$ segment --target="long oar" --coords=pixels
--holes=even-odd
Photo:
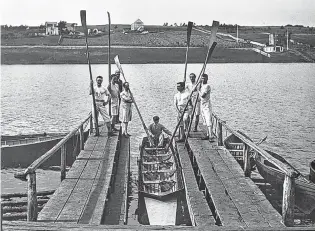
[[[199,79],[198,77],[198,81],[196,85],[193,89],[188,99],[188,102],[186,104],[184,109],[176,126],[169,143],[165,150],[168,151],[169,148],[172,142],[173,138],[174,138],[178,128],[182,120],[189,103],[189,102],[191,99],[193,91],[197,88],[200,83]],[[214,50],[217,43],[215,42],[214,42],[209,50],[210,52],[208,57],[208,61],[211,56]],[[203,72],[202,70],[201,74]]]
[[[215,21],[213,21],[209,43],[209,47],[210,46],[214,43],[216,39],[216,35],[218,30],[219,24],[219,22]],[[198,92],[195,103],[194,104],[193,110],[187,133],[185,140],[185,144],[186,146],[190,132],[192,124],[196,109],[197,103],[199,98],[199,94]],[[205,70],[205,63],[201,72],[203,74]],[[209,51],[207,54],[208,57],[209,53]],[[206,61],[208,58],[207,56]]]
[[[110,14],[111,13],[107,12],[108,18],[108,70],[109,90],[111,93],[111,62],[110,58],[111,52],[111,42],[110,35],[111,21]],[[109,100],[109,116],[111,116],[111,100]]]
[[[136,103],[132,93],[130,89],[129,88],[130,95],[132,99],[138,113],[144,129],[146,133],[149,140],[151,146],[154,146],[154,143],[151,138],[147,128],[145,124],[139,109]],[[115,60],[116,65],[118,68],[123,77],[124,81],[127,82],[125,77],[124,74],[124,73],[119,60],[118,56],[119,55],[115,56],[114,60]]]
[[[206,65],[210,59],[217,43],[215,42],[216,36],[217,31],[219,26],[219,22],[217,21],[213,21],[211,34],[209,42],[208,52],[207,53],[206,58],[201,71],[196,82],[196,84],[191,93],[190,94],[189,99],[181,115],[180,119],[177,124],[171,138],[169,143],[167,147],[166,146],[166,150],[167,152],[169,148],[175,135],[183,117],[186,109],[187,109],[189,101],[191,98],[194,90],[197,89],[197,88],[200,83],[200,78],[201,76],[204,72],[206,68]]]
[[[184,78],[184,82],[186,82],[187,65],[188,59],[188,53],[190,45],[191,31],[192,33],[193,22],[188,21],[190,22],[188,22],[187,31],[187,45],[186,52],[185,65]]]
[[[94,118],[95,135],[98,136],[99,136],[98,120],[97,116],[95,98],[94,91],[94,87],[92,83],[93,81],[91,66],[89,52],[87,36],[88,38],[88,31],[86,21],[86,11],[81,9],[80,14],[82,26],[84,30],[86,47],[86,52],[87,60],[89,68],[89,71],[91,83],[91,93],[93,102]]]

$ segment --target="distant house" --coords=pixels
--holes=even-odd
[[[263,51],[268,53],[275,52],[283,52],[284,49],[283,46],[267,46],[263,48]]]
[[[46,34],[47,35],[59,35],[58,24],[57,22],[45,22]]]
[[[66,25],[66,28],[65,29],[69,32],[75,32],[75,31],[77,24],[78,23],[66,23],[65,27]]]
[[[144,23],[139,19],[138,19],[133,23],[131,25],[131,30],[136,31],[134,30],[138,30],[140,27],[144,27]]]

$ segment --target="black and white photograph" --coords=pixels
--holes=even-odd
[[[114,1],[94,0],[85,1],[79,0],[4,0],[0,2],[1,48],[0,84],[1,88],[1,230],[85,230],[209,230],[220,231],[315,230],[315,0],[199,0],[191,1],[169,0],[118,0]]]

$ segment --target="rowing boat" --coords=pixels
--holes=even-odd
[[[296,205],[299,209],[305,213],[310,214],[315,208],[315,183],[309,180],[308,176],[300,174],[295,180],[296,188],[295,201]],[[266,159],[261,155],[255,152],[255,159],[257,168],[259,172],[264,178],[265,180],[277,189],[282,191],[283,184],[285,176],[285,174],[281,171],[273,164]],[[284,158],[277,154],[271,151],[266,150],[270,155],[284,163],[294,169],[298,172],[294,167],[287,162]]]
[[[181,170],[176,152],[172,144],[166,153],[165,148],[155,148],[150,147],[147,137],[144,137],[140,146],[140,158],[138,162],[139,172],[139,208],[138,219],[141,224],[156,225],[175,225],[176,221],[176,215],[179,193],[184,190],[184,188]],[[167,144],[168,140],[165,140],[164,144]]]
[[[310,214],[315,208],[315,183],[310,180],[308,176],[305,176],[300,173],[298,177],[295,179],[296,187],[295,202],[297,207],[306,214]],[[251,167],[254,163],[257,168],[260,175],[269,183],[276,189],[282,192],[285,175],[281,170],[257,152],[250,151],[251,157]],[[244,144],[239,138],[232,134],[224,140],[224,145],[236,159],[239,163],[243,164],[243,156]],[[264,150],[272,156],[278,160],[294,169],[295,171],[300,172],[297,170],[281,156],[269,150]],[[312,173],[312,165],[314,171],[315,164],[315,160],[311,164],[311,175]]]
[[[310,165],[310,180],[315,183],[315,160],[311,162]]]

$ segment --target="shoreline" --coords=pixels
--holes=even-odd
[[[30,64],[86,64],[86,51],[85,46],[32,46],[23,45],[19,46],[1,46],[1,65]],[[114,56],[118,55],[122,64],[142,64],[167,63],[180,64],[185,62],[185,57],[186,47],[170,47],[124,46],[113,46],[111,50],[111,56],[112,64],[114,64]],[[246,48],[226,48],[218,46],[215,50],[211,58],[210,63],[302,63],[306,62],[302,57],[286,51],[281,53],[271,53],[271,57],[269,58],[257,53],[250,49]],[[90,58],[92,64],[107,64],[108,50],[107,46],[89,46]],[[207,51],[207,47],[190,47],[188,58],[188,63],[203,63]]]

